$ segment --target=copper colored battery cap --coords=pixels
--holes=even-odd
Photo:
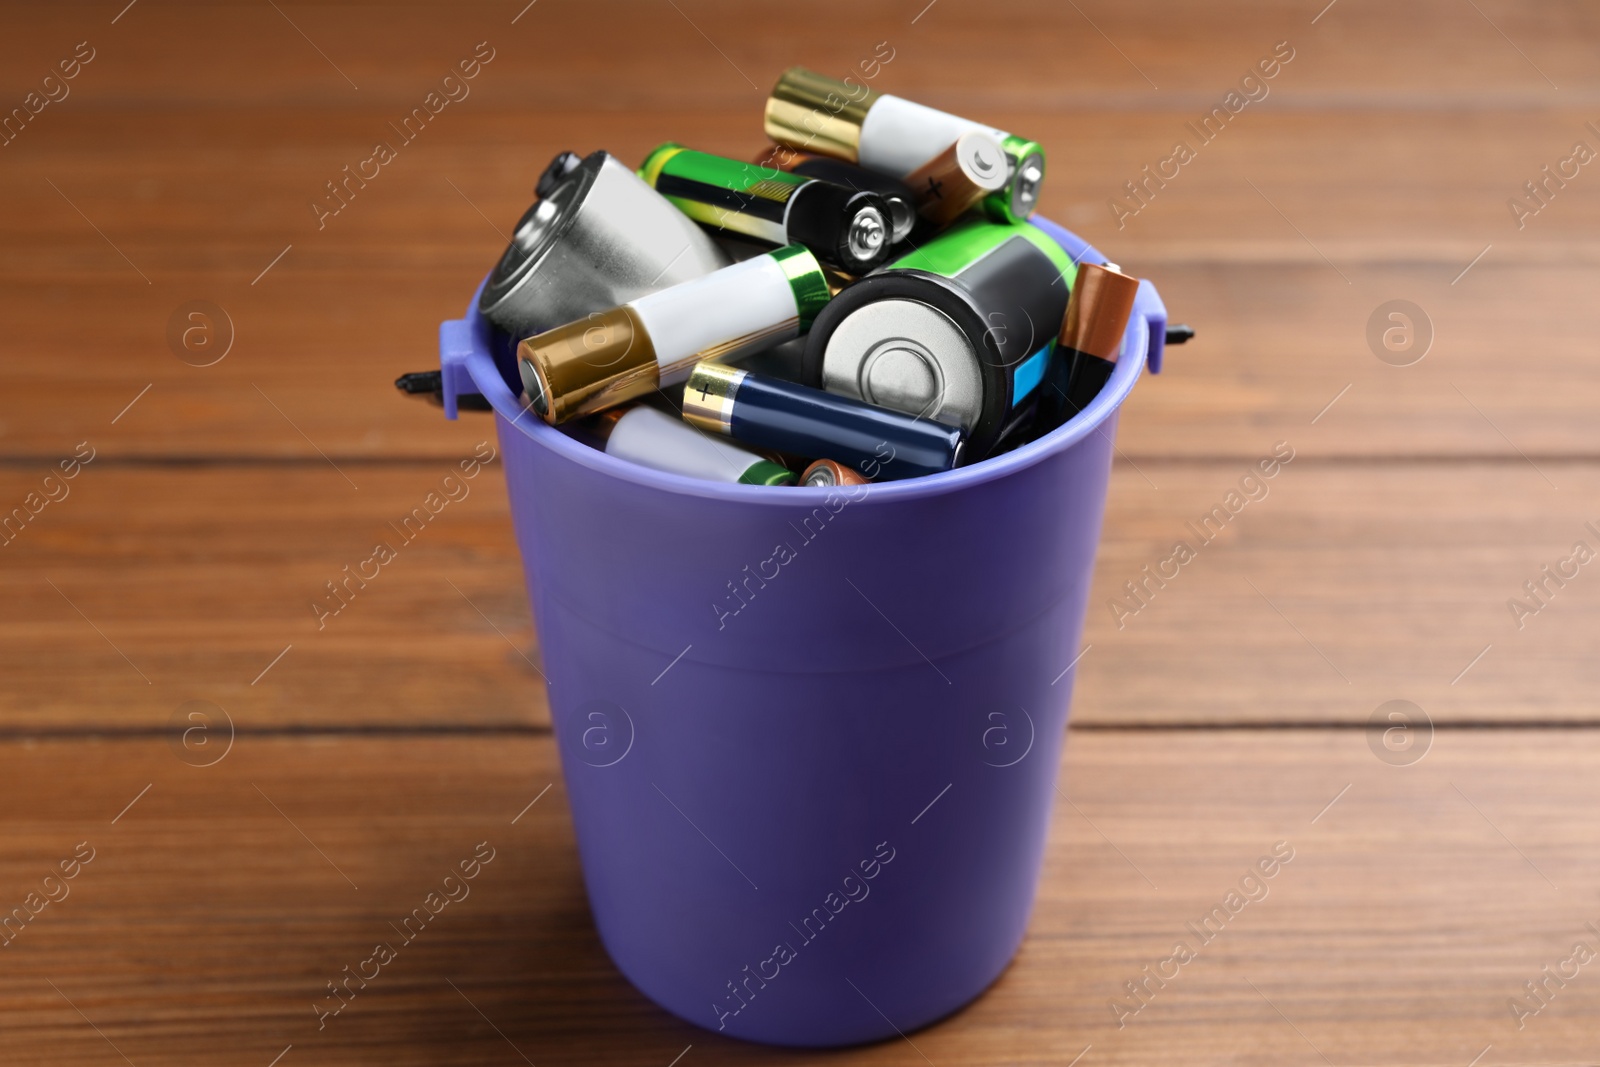
[[[1139,283],[1138,278],[1122,273],[1115,263],[1102,265],[1085,263],[1079,266],[1060,336],[1060,342],[1065,347],[1110,361],[1117,360],[1126,328],[1131,315]]]
[[[941,153],[927,161],[904,179],[915,197],[918,214],[938,225],[946,225],[1005,184],[1009,164],[1001,141],[990,133],[974,130],[965,133]]]
[[[807,487],[827,487],[837,485],[855,486],[868,484],[868,480],[856,471],[835,461],[825,459],[816,461],[806,468],[800,479],[800,485]]]

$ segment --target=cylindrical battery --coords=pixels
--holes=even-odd
[[[702,362],[694,369],[684,388],[683,417],[693,424],[756,445],[795,454],[830,459],[851,466],[875,470],[885,480],[913,477],[951,469],[963,460],[963,433],[956,428],[789,382],[710,362]]]
[[[706,275],[523,340],[518,348],[518,366],[531,406],[548,423],[559,424],[573,417],[599,411],[683,380],[697,361],[710,358],[731,360],[803,334],[831,297],[826,277],[815,257],[801,245],[791,245],[723,268]]]
[[[803,244],[823,260],[858,275],[886,261],[891,251],[891,211],[886,201],[877,193],[688,149],[670,142],[657,147],[640,166],[639,176],[691,218],[708,228],[743,235],[774,245]]]
[[[958,224],[920,248],[844,289],[821,313],[807,339],[802,380],[830,391],[965,429],[968,434],[968,462],[984,458],[1038,386],[1056,342],[1076,266],[1059,245],[1030,223],[1000,224],[975,218]]]
[[[572,153],[560,153],[539,180],[540,197],[518,222],[509,244],[484,285],[478,311],[514,341],[728,265],[730,259],[707,234],[614,157],[598,151],[574,165]]]
[[[917,220],[915,198],[909,186],[903,181],[830,156],[805,153],[789,147],[774,144],[757,159],[756,164],[828,181],[854,190],[877,192],[889,206],[891,228],[890,241],[895,244],[902,242],[910,233]]]
[[[822,459],[814,462],[806,468],[799,481],[800,485],[808,487],[825,487],[838,485],[853,486],[868,484],[868,480],[857,471],[834,460]]]
[[[774,141],[807,151],[831,155],[898,178],[905,178],[973,128],[992,134],[1001,141],[1010,164],[1006,186],[983,199],[984,211],[997,222],[1023,221],[1033,213],[1045,172],[1044,150],[1035,142],[900,98],[795,67],[784,72],[769,97],[765,108],[765,130]]]
[[[583,159],[572,151],[562,151],[557,154],[547,166],[536,183],[535,192],[537,197],[541,199],[549,198],[570,173],[581,165]]]
[[[913,190],[918,213],[937,227],[948,225],[1006,183],[1008,172],[1008,162],[1000,141],[991,134],[978,130],[971,130],[907,177],[907,184]]]
[[[1085,264],[1080,264],[1055,351],[1041,388],[1036,433],[1047,432],[1084,409],[1107,382],[1118,358],[1139,285],[1138,279],[1122,272],[1116,264]]]
[[[622,409],[611,409],[597,417],[593,432],[603,440],[606,453],[649,468],[712,481],[762,485],[787,485],[795,483],[795,473],[714,435],[708,434],[670,415],[644,404]]]

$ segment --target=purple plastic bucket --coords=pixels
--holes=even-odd
[[[453,418],[459,393],[482,393],[495,410],[515,527],[549,681],[549,698],[591,907],[599,933],[616,966],[653,1001],[693,1024],[749,1040],[793,1046],[835,1046],[881,1039],[928,1024],[974,1000],[1006,967],[1021,943],[1035,893],[1104,505],[1118,408],[1147,364],[1158,371],[1167,313],[1153,287],[1142,282],[1121,359],[1107,387],[1079,417],[1034,443],[975,466],[913,480],[851,488],[774,488],[705,482],[642,468],[578,443],[523,411],[477,314],[441,324],[446,412]],[[1083,262],[1105,259],[1059,226],[1037,225]]]

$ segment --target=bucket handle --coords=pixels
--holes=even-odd
[[[494,407],[514,409],[521,406],[496,367],[492,356],[488,324],[476,310],[485,279],[474,293],[464,318],[442,321],[439,328],[439,350],[441,371],[440,394],[446,418],[453,420],[459,416],[459,396],[479,394]]]

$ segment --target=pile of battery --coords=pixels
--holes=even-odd
[[[774,144],[748,163],[663,143],[634,172],[607,153],[558,155],[538,182],[537,195],[481,293],[479,310],[493,327],[502,360],[515,361],[529,411],[596,447],[644,466],[705,479],[763,485],[833,485],[916,477],[972,463],[1046,434],[1081,409],[1104,384],[1119,352],[1139,281],[1111,265],[1077,264],[1051,236],[1027,221],[1037,201],[1046,163],[1038,143],[911,102],[793,67],[782,75],[766,103],[764,129]]]

